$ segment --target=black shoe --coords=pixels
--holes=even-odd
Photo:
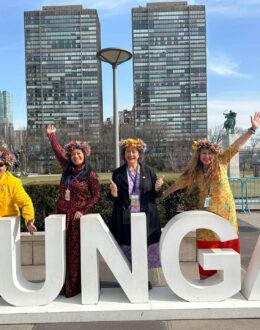
[[[151,290],[152,289],[152,285],[150,281],[148,281],[148,289]]]

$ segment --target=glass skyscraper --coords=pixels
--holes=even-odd
[[[158,122],[162,124],[168,141],[206,137],[207,133],[207,87],[206,64],[206,38],[205,5],[189,5],[185,2],[160,2],[156,3],[147,3],[146,7],[132,8],[133,60],[135,124],[137,128],[148,122]]]
[[[4,119],[8,121],[9,124],[13,124],[13,112],[12,95],[7,91],[0,91],[0,119]]]
[[[26,81],[27,107],[28,137],[28,147],[29,159],[40,161],[34,171],[48,171],[46,159],[43,155],[48,154],[48,143],[46,139],[46,126],[53,123],[59,130],[61,144],[71,139],[83,139],[92,142],[98,141],[100,134],[100,128],[103,120],[102,109],[102,96],[101,65],[95,55],[100,49],[100,26],[97,11],[93,9],[85,9],[81,6],[47,6],[38,11],[27,11],[24,15],[25,41]]]

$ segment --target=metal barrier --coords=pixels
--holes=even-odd
[[[249,177],[251,178],[247,178],[244,183],[245,185],[245,210],[249,212],[250,212],[250,210],[249,206],[255,206],[259,205],[260,207],[260,177]]]
[[[240,205],[240,211],[245,212],[246,210],[245,190],[244,184],[245,186],[245,181],[239,178],[229,178],[229,181],[230,185],[233,195],[236,207],[239,207]]]

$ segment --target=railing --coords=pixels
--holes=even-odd
[[[252,177],[246,179],[244,185],[245,183],[245,199],[246,201],[245,206],[245,210],[249,212],[250,212],[250,204],[251,206],[255,206],[259,205],[260,207],[260,177]]]
[[[239,209],[240,207],[240,211],[245,212],[245,203],[244,186],[244,182],[242,179],[238,178],[229,178],[229,181],[233,195],[236,207]]]
[[[232,190],[236,206],[239,208],[240,206],[240,211],[245,212],[250,212],[250,206],[257,207],[255,208],[260,207],[260,177],[252,177],[244,179],[236,178],[229,178],[230,185]]]

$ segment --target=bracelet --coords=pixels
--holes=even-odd
[[[253,134],[255,134],[255,129],[253,127],[249,127],[251,128],[247,128],[249,129],[247,130]]]

